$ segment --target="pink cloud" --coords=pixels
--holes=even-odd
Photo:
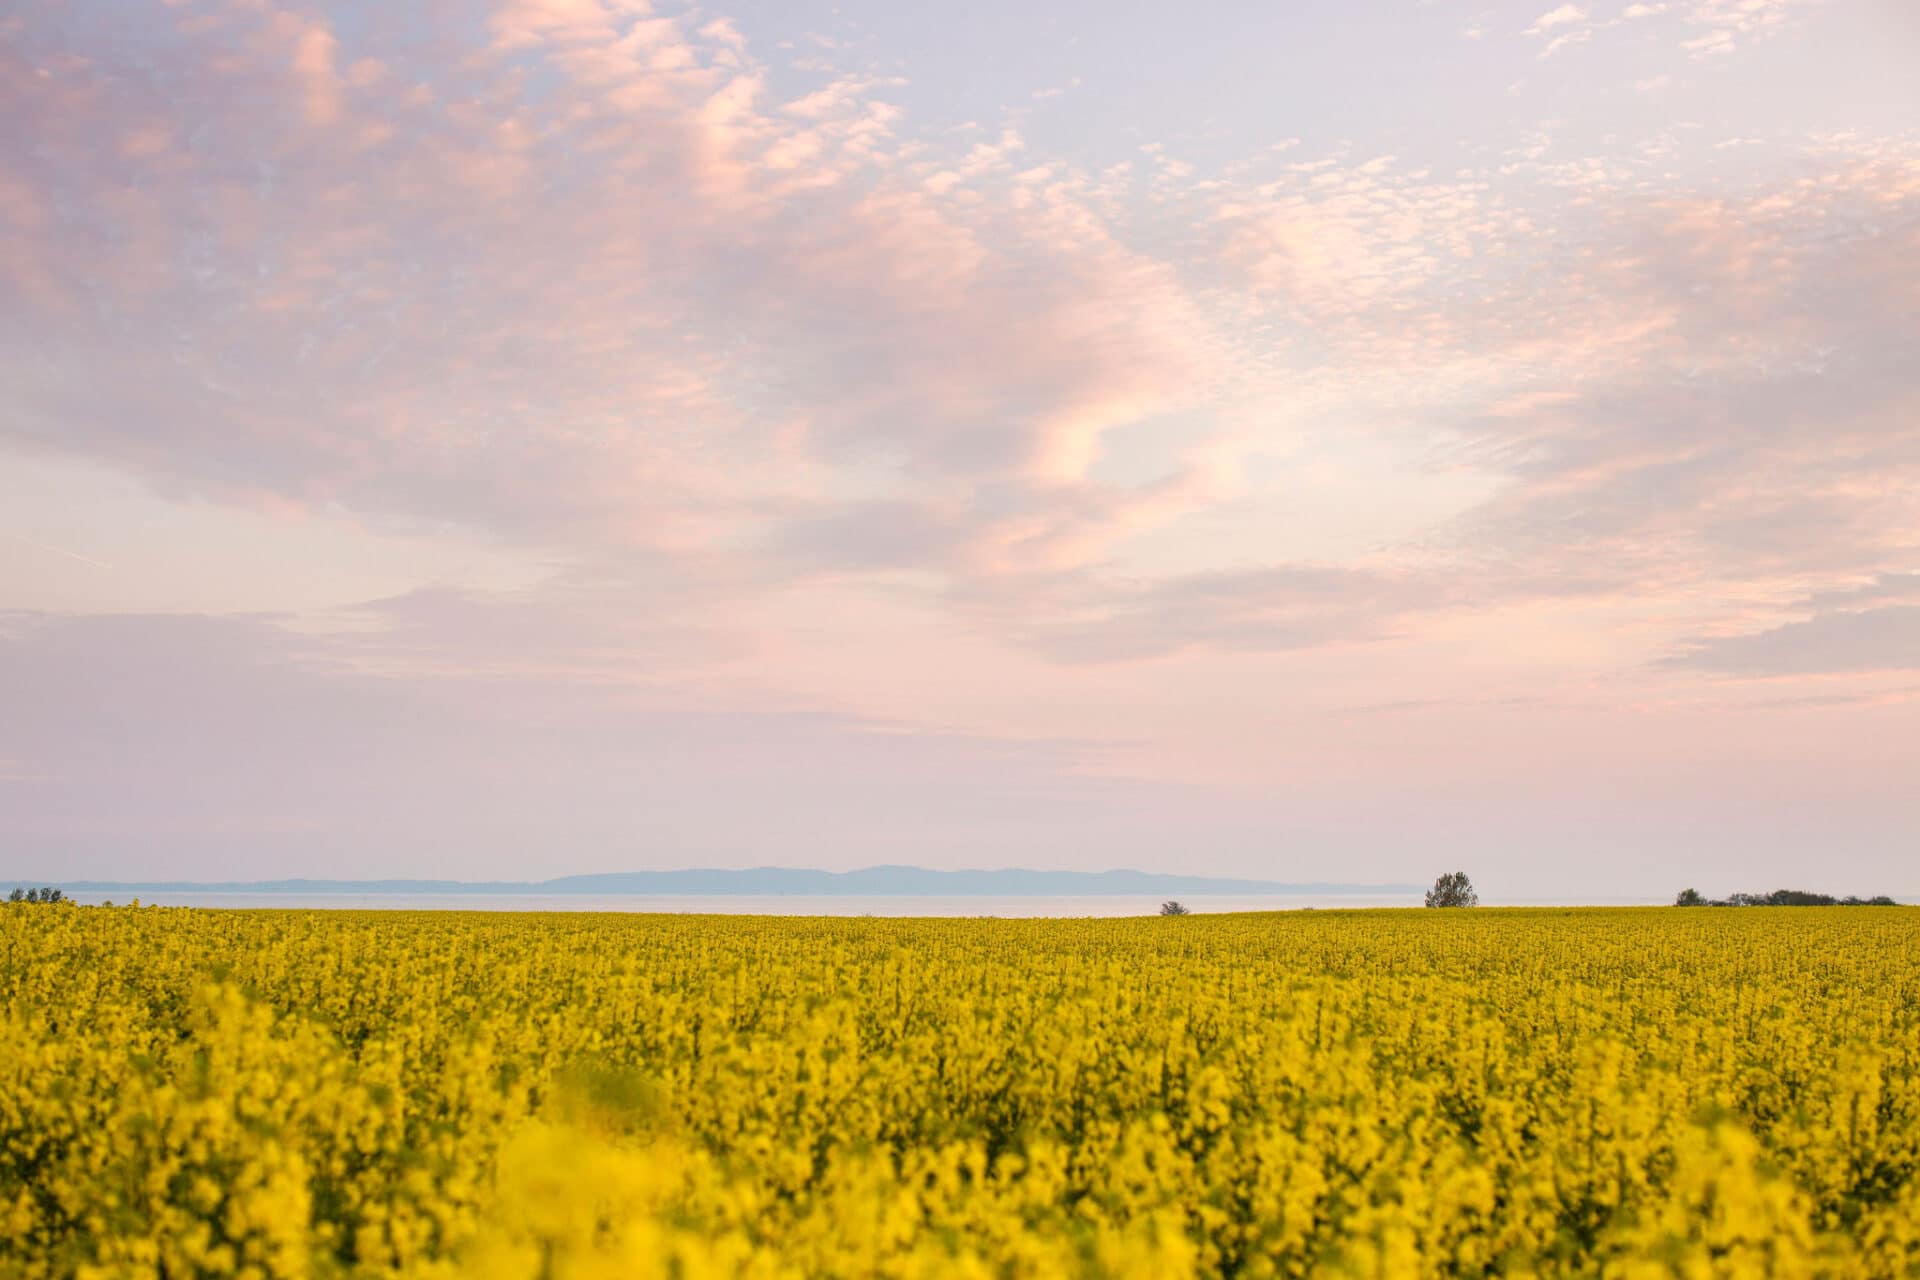
[[[1780,154],[1762,181],[1654,181],[1652,154],[1570,155],[1545,126],[1497,159],[1440,174],[1392,155],[1271,151],[1211,173],[1151,142],[1137,163],[1088,171],[1031,143],[1013,123],[930,140],[890,97],[898,81],[834,69],[792,94],[739,26],[623,5],[552,0],[501,7],[482,33],[447,27],[426,45],[248,6],[144,15],[169,76],[153,80],[63,27],[25,25],[4,36],[6,138],[0,169],[1,270],[28,302],[12,320],[15,445],[110,459],[177,493],[455,522],[585,561],[730,547],[733,575],[920,571],[1012,644],[1087,656],[1276,648],[1402,631],[1455,600],[1432,583],[1464,556],[1503,601],[1609,582],[1624,592],[1713,582],[1749,596],[1887,569],[1912,542],[1911,453],[1897,427],[1916,394],[1887,336],[1911,326],[1917,164],[1908,146],[1832,139]],[[1220,625],[1177,625],[1160,605],[1213,578],[1127,566],[1139,546],[1178,551],[1181,521],[1232,494],[1278,506],[1285,489],[1245,496],[1250,463],[1349,434],[1489,476],[1499,493],[1383,570],[1359,555],[1351,580],[1255,547],[1247,602],[1203,592]],[[1262,585],[1294,572],[1328,601],[1276,615]],[[1744,32],[1771,19],[1704,6],[1693,17]],[[1568,5],[1536,25],[1563,35],[1587,19]],[[1189,421],[1172,445],[1139,427]]]
[[[1164,407],[1198,367],[1192,332],[1205,327],[1173,271],[1122,249],[1067,184],[987,202],[936,197],[894,168],[894,111],[882,83],[842,76],[792,110],[770,103],[738,29],[710,21],[696,30],[633,6],[557,2],[509,5],[492,18],[493,45],[428,68],[372,30],[351,50],[317,22],[242,8],[174,18],[172,89],[160,94],[109,62],[70,62],[58,76],[25,80],[21,119],[58,119],[45,141],[66,162],[38,172],[0,172],[18,218],[44,193],[99,205],[117,228],[108,253],[81,248],[82,227],[39,225],[27,262],[55,262],[85,289],[111,291],[127,322],[112,331],[75,319],[56,348],[76,360],[111,358],[139,377],[146,406],[137,435],[115,388],[69,379],[56,354],[52,387],[28,394],[30,418],[58,423],[63,446],[134,462],[174,484],[216,493],[266,493],[540,533],[672,539],[766,493],[808,486],[806,467],[752,477],[736,463],[756,450],[750,423],[764,411],[737,391],[772,376],[799,396],[777,414],[784,458],[801,438],[831,464],[863,454],[888,467],[958,466],[958,482],[1080,486],[1107,430]],[[126,115],[165,143],[104,163],[85,142]],[[28,32],[25,57],[38,67],[62,66],[58,34]],[[562,77],[534,99],[521,90],[523,58],[538,57]],[[1011,135],[973,154],[974,170],[1019,145]],[[319,137],[280,128],[275,115],[325,129]],[[229,111],[243,96],[267,108]]]

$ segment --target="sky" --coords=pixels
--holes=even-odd
[[[0,878],[219,879],[404,876],[486,879],[693,866],[1125,867],[1294,881],[1420,882],[1458,866],[1503,899],[1805,888],[1920,897],[1920,79],[1920,13],[1906,0],[1668,0],[1664,3],[902,3],[745,0],[729,8],[608,0],[52,1],[0,8]]]

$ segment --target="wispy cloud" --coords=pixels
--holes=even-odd
[[[1885,573],[1859,586],[1817,593],[1790,605],[1785,611],[1806,616],[1764,629],[1693,639],[1668,660],[1671,665],[1739,676],[1788,676],[1920,670],[1920,573]]]
[[[1526,30],[1525,34],[1547,38],[1540,54],[1542,58],[1550,57],[1565,47],[1592,39],[1593,31],[1587,10],[1575,4],[1564,4],[1543,14]]]
[[[1682,42],[1682,47],[1698,57],[1728,54],[1739,45],[1788,30],[1807,12],[1829,2],[1825,0],[1694,0],[1684,8],[1684,22],[1700,33]]]
[[[1920,671],[1920,605],[1902,605],[1860,610],[1831,612],[1755,633],[1699,641],[1673,661],[1677,665],[1736,675],[1762,676],[1871,671]]]
[[[1570,26],[1584,25],[1588,20],[1588,13],[1583,7],[1572,4],[1564,4],[1541,15],[1527,30],[1527,34],[1539,35]]]
[[[1437,607],[1450,595],[1441,580],[1374,569],[1295,565],[1267,569],[1196,574],[1142,583],[1120,583],[1093,590],[1087,585],[1055,587],[1052,600],[1023,609],[1036,622],[1026,640],[1043,652],[1069,662],[1127,661],[1196,652],[1274,652],[1371,642],[1387,638],[1405,616]]]

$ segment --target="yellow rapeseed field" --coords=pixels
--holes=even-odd
[[[0,1276],[1299,1276],[1303,1275],[1920,1276],[1920,910],[1901,908],[1394,911],[1068,921],[824,919],[543,914],[166,910],[21,905],[0,912]]]

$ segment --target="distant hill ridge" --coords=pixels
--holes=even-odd
[[[243,882],[66,882],[59,887],[78,892],[175,892],[182,891],[311,894],[532,894],[941,896],[949,895],[1048,896],[1167,894],[1378,894],[1420,892],[1420,886],[1391,884],[1284,883],[1274,881],[1150,873],[1134,870],[1091,872],[1019,869],[979,870],[938,870],[908,866],[878,866],[845,872],[775,867],[740,869],[692,869],[575,875],[534,882],[403,879],[363,880],[286,879]]]

